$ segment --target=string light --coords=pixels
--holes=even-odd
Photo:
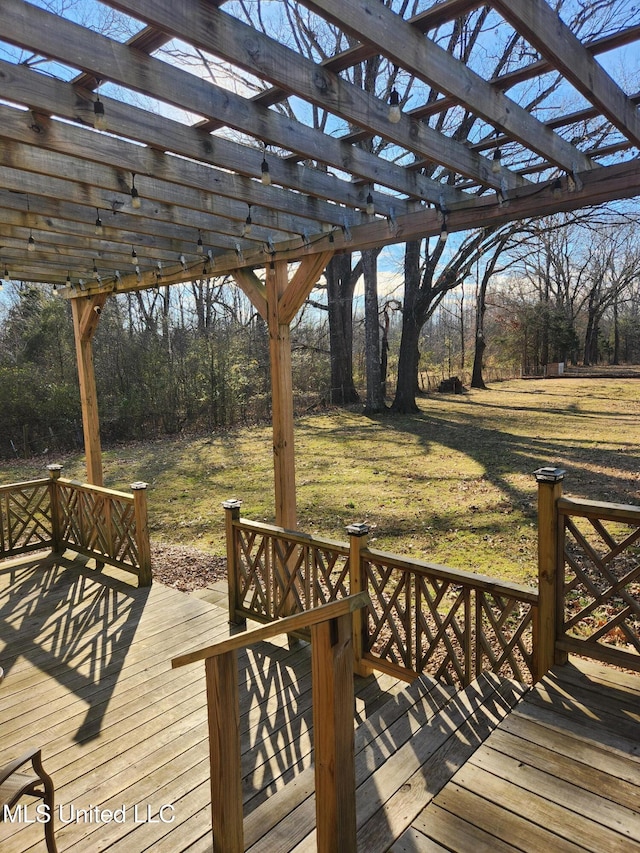
[[[187,266],[186,259],[183,253],[179,257],[179,261],[182,267],[183,271],[187,271]]]
[[[102,131],[106,131],[108,126],[106,118],[104,105],[101,101],[98,93],[96,93],[96,99],[93,104],[94,116],[93,124],[95,129]],[[101,81],[98,79],[98,87]]]
[[[204,250],[203,242],[201,232],[199,228],[198,232],[197,249],[197,253],[199,254],[203,254]]]
[[[442,224],[439,239],[440,242],[445,242],[448,238],[448,233],[446,217],[446,213],[444,209],[441,209],[442,215]]]
[[[32,233],[32,229],[30,227],[30,233],[27,244],[27,251],[32,253],[35,249],[35,240]],[[29,195],[27,194],[26,198],[27,206],[27,211],[29,220],[30,222],[30,204]]]
[[[498,146],[494,152],[493,156],[492,165],[492,172],[496,174],[501,171],[501,165],[502,154],[501,150]]]
[[[67,287],[71,287],[72,285],[72,283],[70,275],[70,270],[66,278],[66,283]]]
[[[375,209],[374,200],[372,194],[370,190],[366,198],[366,214],[372,217],[375,213]]]
[[[242,236],[247,237],[251,234],[252,230],[251,205],[249,203],[248,208],[248,214],[245,221],[242,231]]]
[[[98,269],[96,265],[95,259],[94,258],[93,265],[93,276],[96,281],[100,281],[100,278]]]
[[[266,143],[265,145],[263,159],[261,165],[261,180],[262,184],[266,186],[270,186],[272,182],[268,163],[266,159]]]
[[[562,195],[562,183],[560,177],[557,177],[552,186],[552,194],[555,199],[559,199]]]
[[[137,265],[138,261],[138,258],[137,253],[134,246],[132,246],[131,258],[131,262],[132,264]]]
[[[98,208],[96,208],[97,217],[95,221],[95,236],[102,237],[104,232],[103,225]]]
[[[391,123],[399,123],[401,116],[400,101],[400,97],[395,87],[393,87],[389,97],[389,105],[388,118]]]
[[[10,281],[10,277],[8,269],[6,262],[5,261],[3,280],[4,278],[4,282],[8,283]]]
[[[57,284],[55,283],[53,283],[52,290],[53,296],[56,297],[60,294],[58,294]]]
[[[131,195],[131,204],[134,209],[140,209],[141,205],[141,201],[138,190],[135,186],[135,173],[132,173],[132,185],[130,193]]]

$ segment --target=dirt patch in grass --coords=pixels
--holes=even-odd
[[[186,592],[190,592],[213,584],[217,581],[226,580],[227,576],[226,567],[226,558],[209,554],[195,548],[186,546],[167,545],[152,540],[151,545],[151,552],[154,578],[164,584]]]

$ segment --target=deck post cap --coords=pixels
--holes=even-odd
[[[354,523],[349,525],[348,525],[346,529],[348,534],[352,536],[363,536],[369,534],[369,526],[364,523]]]
[[[242,504],[242,501],[238,499],[233,498],[228,500],[224,501],[222,505],[224,509],[229,509],[227,510],[233,509],[240,508]]]
[[[533,472],[538,483],[543,482],[559,482],[563,480],[567,470],[558,467],[550,466],[544,466]]]

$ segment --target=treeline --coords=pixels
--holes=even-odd
[[[538,223],[534,230],[514,232],[498,253],[478,260],[473,270],[435,304],[419,334],[417,370],[410,380],[414,395],[437,388],[441,380],[457,375],[468,386],[524,374],[538,376],[551,361],[572,364],[640,363],[640,255],[635,224],[623,221],[594,224],[591,219]],[[108,298],[94,338],[94,356],[103,441],[133,440],[188,431],[211,431],[270,419],[269,341],[266,325],[243,294],[230,280],[205,280]],[[0,302],[0,456],[7,458],[82,446],[82,426],[70,305],[45,286],[16,282],[4,287]],[[403,378],[400,354],[408,313],[402,292],[376,296],[377,312],[365,311],[364,299],[352,290],[342,311],[352,325],[350,346],[332,329],[330,270],[292,325],[294,405],[299,413],[337,402],[366,404],[371,374],[366,360],[373,358],[382,381],[381,396],[388,407]],[[339,400],[342,389],[333,386],[336,371],[355,390],[348,400]],[[357,256],[345,267],[357,274]]]
[[[106,302],[94,340],[94,359],[103,440],[107,441],[133,440],[184,431],[211,431],[237,424],[268,420],[270,413],[269,348],[266,326],[241,293],[224,281],[204,280],[187,285],[116,296]],[[82,446],[82,426],[72,321],[69,303],[56,297],[52,289],[17,282],[5,287],[2,296],[3,310],[0,328],[0,453],[4,458]],[[300,319],[294,329],[294,390],[298,411],[321,404],[328,379],[328,361],[326,323]]]

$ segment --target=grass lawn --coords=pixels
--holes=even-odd
[[[536,571],[536,484],[531,472],[545,464],[566,468],[565,494],[599,500],[640,504],[640,381],[631,379],[566,379],[500,382],[487,391],[470,391],[460,396],[434,395],[420,401],[420,414],[368,418],[355,411],[333,410],[296,420],[296,440],[299,529],[345,540],[344,527],[351,522],[364,521],[371,525],[371,541],[377,548],[522,582],[532,582]],[[184,543],[215,554],[224,554],[222,501],[232,496],[243,499],[243,515],[254,520],[273,522],[273,481],[270,426],[262,425],[207,437],[168,439],[109,448],[104,453],[106,485],[126,490],[131,482],[142,479],[150,484],[149,501],[152,538],[168,544]],[[2,464],[0,478],[3,483],[40,476],[47,461],[63,461],[65,476],[84,479],[82,455]]]

